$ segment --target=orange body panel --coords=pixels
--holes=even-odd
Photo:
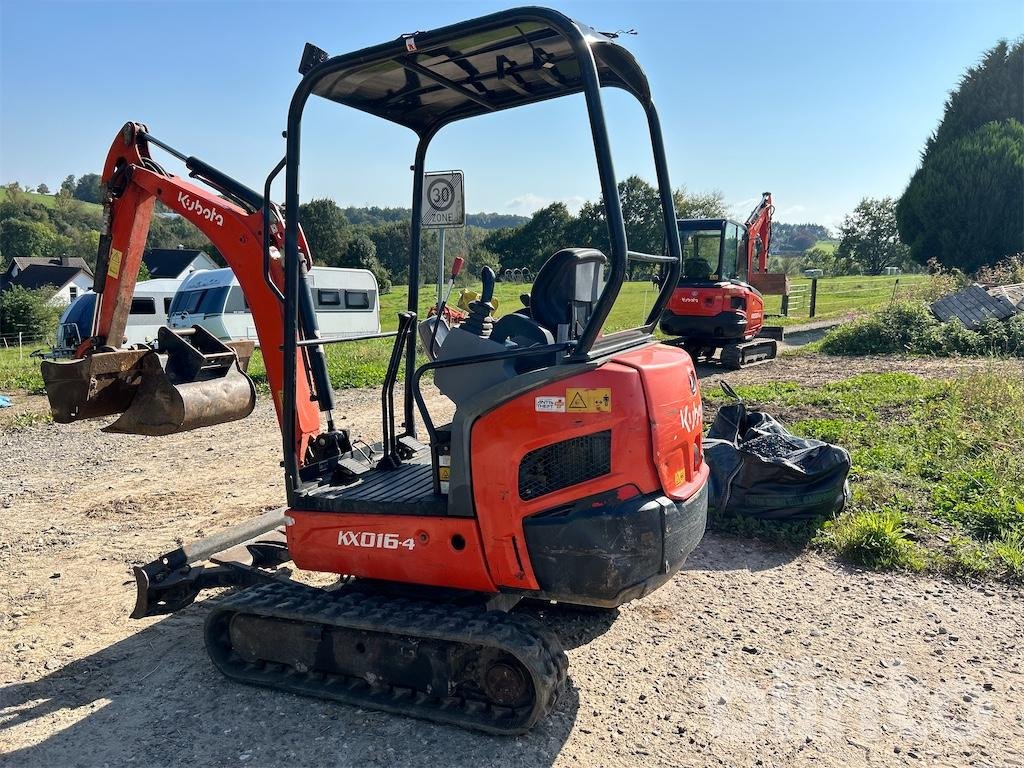
[[[523,526],[523,518],[601,494],[614,493],[620,500],[641,494],[662,493],[673,499],[685,500],[701,489],[709,474],[701,455],[702,422],[699,389],[690,356],[680,349],[658,344],[625,352],[596,369],[544,385],[500,404],[473,423],[469,448],[475,517],[441,517],[289,511],[295,522],[287,527],[289,551],[299,568],[401,582],[445,586],[491,592],[502,587],[527,590],[540,589],[529,561]],[[539,447],[611,429],[611,472],[597,478],[524,501],[519,495],[518,474],[522,457]],[[571,407],[573,392],[592,393],[587,410],[574,412]],[[566,410],[557,412],[542,404],[564,397]],[[408,541],[411,546],[388,546],[377,534],[392,534],[391,544]],[[461,536],[466,545],[459,550],[450,543],[453,536]]]
[[[615,360],[596,370],[548,384],[502,404],[477,420],[473,426],[471,443],[473,494],[485,549],[495,582],[502,586],[534,589],[538,588],[526,551],[522,520],[532,514],[567,504],[584,497],[633,485],[640,494],[656,491],[660,483],[650,462],[651,444],[641,378],[637,371]],[[518,491],[519,464],[526,454],[542,446],[604,430],[612,429],[611,472],[584,484],[571,486],[525,502]],[[610,389],[610,411],[583,413],[537,411],[537,398],[567,398],[567,389]]]
[[[468,518],[324,513],[292,510],[287,514],[295,521],[286,527],[289,551],[296,566],[308,570],[339,573],[369,578],[495,593],[496,588],[488,573],[475,518]]]
[[[757,290],[746,284],[726,283],[719,283],[712,286],[706,285],[680,285],[672,294],[666,308],[670,312],[678,316],[710,319],[724,313],[735,313],[745,316],[747,321],[742,339],[722,339],[726,341],[747,340],[757,335],[764,323],[764,300]],[[743,309],[734,305],[741,300]]]

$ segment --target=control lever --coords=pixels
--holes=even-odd
[[[469,308],[469,316],[460,327],[465,331],[481,338],[489,338],[493,322],[491,315],[495,308],[492,303],[495,287],[496,277],[494,271],[489,267],[485,267],[481,272],[482,289],[479,299],[470,303]]]
[[[464,264],[463,257],[456,257],[453,262],[447,288],[443,298],[437,308],[436,314],[429,345],[427,348],[428,352],[433,349],[439,327],[442,321],[444,311],[454,285],[455,280],[461,271]]]

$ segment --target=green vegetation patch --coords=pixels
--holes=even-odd
[[[1024,491],[1018,479],[1024,476],[1024,459],[1018,447],[1024,443],[1024,382],[988,371],[949,380],[929,380],[903,373],[864,374],[812,388],[789,383],[769,383],[736,388],[749,405],[778,414],[796,434],[837,443],[851,451],[851,502],[842,514],[817,526],[713,519],[712,528],[796,544],[805,542],[834,553],[846,561],[871,568],[933,571],[966,576],[995,575],[1020,579],[1024,574]],[[704,393],[709,403],[725,402],[720,393]]]
[[[854,356],[875,354],[898,353],[939,356],[1001,356],[1024,357],[1024,315],[1019,314],[1005,321],[990,320],[982,324],[977,331],[967,330],[957,319],[941,324],[922,301],[897,301],[871,315],[841,326],[831,331],[821,342],[820,350],[826,354]]]

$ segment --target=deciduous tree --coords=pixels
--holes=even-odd
[[[869,274],[881,274],[885,266],[901,266],[909,256],[909,249],[899,240],[895,215],[895,201],[891,198],[876,199],[864,198],[844,220],[840,228],[840,242],[836,252],[836,260],[859,268],[850,272],[859,271]]]

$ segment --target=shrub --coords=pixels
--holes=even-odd
[[[36,289],[27,289],[20,286],[11,286],[0,293],[0,328],[3,334],[16,337],[19,332],[25,335],[26,341],[46,338],[54,333],[60,316],[64,308],[61,304],[54,305],[50,303],[55,289],[46,286]]]
[[[924,303],[917,301],[899,301],[871,315],[838,327],[826,335],[819,348],[827,354],[854,356],[874,354],[901,353],[942,356],[966,356],[987,355],[1024,357],[1024,315],[1018,314],[1006,321],[989,320],[981,324],[978,330],[967,330],[957,318],[945,323],[939,323]]]
[[[899,301],[880,311],[833,330],[823,340],[821,350],[827,354],[840,355],[859,355],[914,351],[917,341],[927,335],[938,323],[923,303],[911,301]]]

